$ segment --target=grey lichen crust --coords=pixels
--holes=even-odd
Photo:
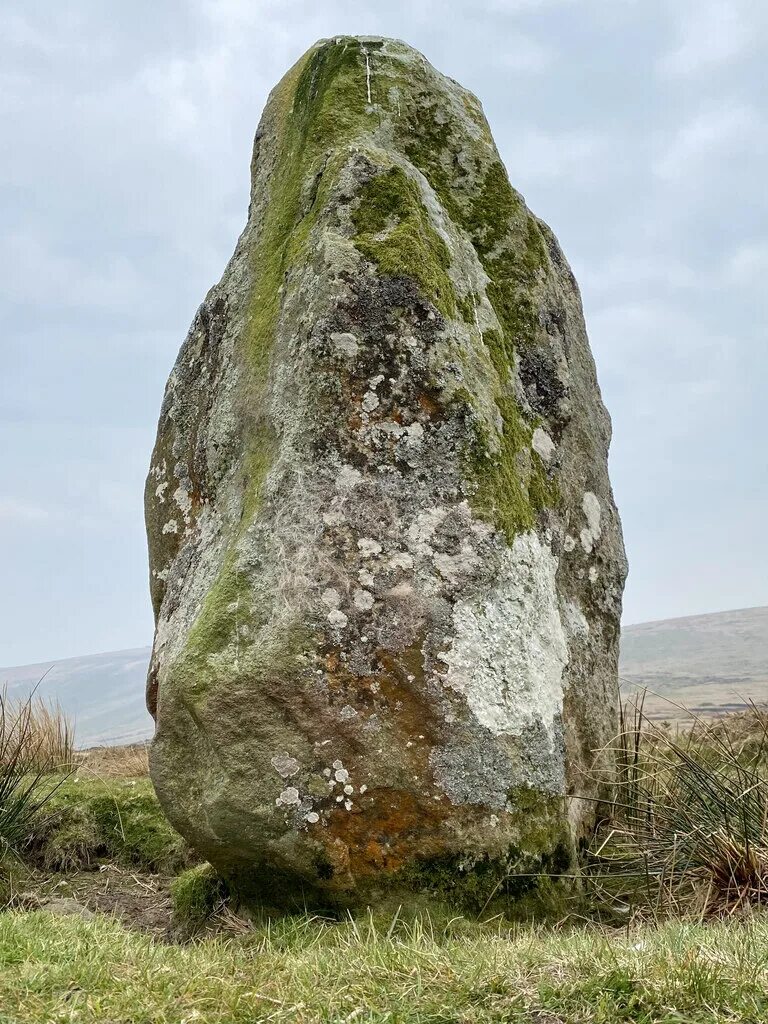
[[[156,632],[147,694],[157,725],[151,775],[171,822],[244,893],[272,905],[355,906],[390,891],[427,891],[480,903],[527,888],[515,875],[565,868],[594,817],[594,755],[616,728],[618,619],[626,565],[606,467],[610,425],[599,394],[575,281],[553,235],[510,186],[477,99],[402,42],[345,37],[319,42],[292,68],[270,96],[255,140],[249,220],[223,277],[201,305],[168,383],[145,496]]]

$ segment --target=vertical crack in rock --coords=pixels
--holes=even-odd
[[[277,907],[356,907],[388,897],[445,899],[465,909],[546,901],[534,874],[571,868],[577,843],[592,828],[600,788],[592,763],[616,727],[618,626],[626,563],[606,466],[611,426],[601,402],[575,282],[554,236],[511,186],[477,99],[400,41],[340,36],[314,45],[272,91],[255,138],[248,221],[221,280],[204,298],[168,382],[145,494],[152,596],[157,621],[147,698],[157,723],[151,761],[155,788],[172,822],[246,899]]]

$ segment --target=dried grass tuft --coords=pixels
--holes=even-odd
[[[146,742],[121,746],[100,746],[81,751],[77,754],[77,765],[86,768],[96,776],[108,778],[141,778],[149,776],[149,747]]]
[[[70,766],[74,758],[75,738],[73,723],[57,702],[50,703],[33,695],[23,700],[12,700],[5,689],[0,694],[0,770],[20,758],[29,768],[51,771]]]
[[[71,723],[58,705],[49,705],[33,695],[22,701],[10,699],[4,688],[0,693],[0,854],[17,851],[28,841],[36,817],[71,769],[74,750],[74,735]]]
[[[768,712],[756,706],[731,718],[726,716],[713,722],[697,718],[689,732],[673,731],[646,718],[640,702],[624,707],[621,732],[612,746],[619,769],[612,812],[590,853],[589,876],[599,896],[618,906],[640,907],[661,914],[715,916],[768,906]]]

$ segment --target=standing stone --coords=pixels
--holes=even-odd
[[[610,425],[598,390],[576,283],[554,236],[511,187],[477,99],[400,41],[343,37],[317,43],[286,75],[269,98],[255,141],[249,219],[223,276],[199,309],[168,382],[146,492],[155,634],[147,697],[158,726],[152,749],[152,779],[171,822],[249,898],[273,906],[358,907],[390,895],[430,893],[472,910],[519,896],[536,884],[531,873],[569,870],[578,841],[594,822],[593,753],[615,733],[620,599],[627,566],[606,467]]]

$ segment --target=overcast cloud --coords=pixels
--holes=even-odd
[[[269,88],[316,38],[343,33],[380,33],[404,38],[481,98],[512,181],[559,236],[579,281],[603,394],[614,422],[611,470],[630,557],[625,622],[768,603],[768,480],[765,437],[768,116],[765,74],[768,7],[763,0],[329,0],[136,0],[132,3],[6,1],[0,8],[0,119],[4,154],[0,166],[0,348],[0,567],[0,666],[148,644],[151,632],[141,498],[164,382],[198,303],[220,275],[245,221],[251,141]]]

